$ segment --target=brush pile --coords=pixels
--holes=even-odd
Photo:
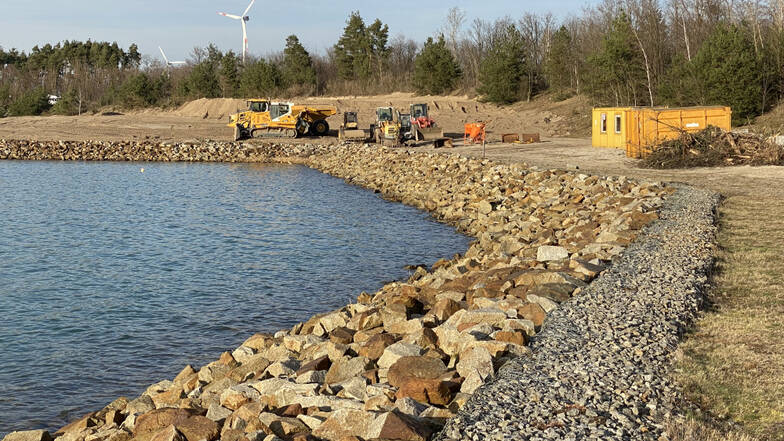
[[[694,133],[682,132],[678,138],[666,141],[654,148],[653,152],[643,160],[641,166],[646,168],[665,169],[745,165],[784,165],[784,148],[770,140],[756,134],[728,132],[716,127],[711,126],[702,131]]]

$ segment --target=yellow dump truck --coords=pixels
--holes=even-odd
[[[327,118],[337,113],[337,109],[333,106],[323,105],[299,105],[289,102],[273,102],[263,99],[247,100],[248,110],[231,116],[228,126],[234,129],[234,139],[238,140],[246,138],[268,136],[293,138],[306,135],[324,136],[330,132]]]

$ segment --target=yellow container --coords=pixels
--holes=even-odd
[[[642,158],[648,155],[656,145],[665,140],[677,138],[681,131],[694,132],[701,131],[710,125],[731,131],[731,108],[722,106],[703,107],[669,108],[635,107],[605,108],[594,108],[592,118],[592,146],[597,147],[624,149],[628,157]]]

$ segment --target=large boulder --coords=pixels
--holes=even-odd
[[[448,371],[442,360],[426,356],[406,356],[399,359],[391,365],[387,374],[388,381],[392,386],[399,387],[409,378],[432,379],[438,378]]]
[[[133,432],[134,438],[140,437],[145,438],[152,436],[163,429],[171,425],[189,441],[211,441],[217,438],[219,434],[219,428],[217,423],[204,416],[194,414],[193,411],[183,409],[167,408],[152,411],[140,416],[136,420]]]
[[[18,431],[9,433],[4,437],[2,441],[52,441],[52,438],[48,431],[42,430],[31,430],[29,431]]]
[[[405,377],[402,380],[396,396],[399,399],[409,397],[419,402],[445,406],[449,404],[458,385],[452,381],[440,379],[430,379],[411,377]]]
[[[485,379],[493,375],[494,371],[493,364],[493,358],[488,350],[483,347],[472,347],[466,349],[460,353],[458,362],[456,368],[459,375],[465,378],[474,372],[478,373],[481,378]]]
[[[368,430],[371,439],[399,440],[400,441],[425,441],[433,434],[433,428],[429,423],[398,412],[393,411],[382,414],[374,420]]]
[[[325,382],[329,384],[339,383],[347,380],[353,377],[359,376],[368,370],[373,368],[373,364],[371,360],[366,357],[359,356],[357,357],[344,357],[334,362],[329,369],[326,375]]]
[[[341,409],[332,413],[318,428],[313,431],[313,435],[319,438],[331,441],[339,441],[345,437],[356,436],[365,439],[379,438],[373,434],[370,430],[376,418],[376,414],[371,412],[355,409]]]

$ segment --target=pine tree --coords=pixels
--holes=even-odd
[[[721,24],[717,27],[703,44],[693,60],[695,74],[701,86],[702,104],[709,105],[727,105],[732,107],[734,122],[738,123],[761,113],[763,109],[761,104],[762,90],[763,68],[761,61],[755,52],[754,45],[746,32],[737,26]]]
[[[442,34],[436,42],[432,38],[428,38],[419,54],[416,57],[415,62],[413,82],[416,89],[420,93],[437,95],[452,91],[455,87],[458,80],[462,75],[461,70],[451,51],[446,46],[446,42]]]
[[[574,91],[573,74],[575,63],[572,46],[572,38],[567,28],[563,26],[553,34],[548,56],[545,62],[544,70],[546,78],[551,89],[558,96],[565,96]]]
[[[488,54],[481,64],[479,76],[481,86],[477,89],[479,93],[483,94],[486,100],[497,103],[510,103],[520,100],[522,84],[525,73],[525,49],[522,38],[517,28],[513,26],[509,26],[504,34],[494,42]]]
[[[660,83],[658,93],[658,99],[665,104],[672,106],[693,106],[702,103],[700,81],[696,75],[694,63],[690,63],[683,57],[678,55],[671,63],[664,77]]]
[[[351,13],[343,34],[336,45],[334,47],[334,51],[338,69],[339,76],[344,79],[367,78],[370,74],[370,44],[367,31],[365,24],[358,11]]]
[[[647,83],[643,56],[636,42],[629,17],[622,13],[613,22],[611,28],[603,40],[601,49],[588,58],[586,77],[586,90],[598,105],[643,105],[648,103]]]
[[[222,96],[226,98],[233,98],[238,96],[240,85],[240,80],[239,67],[240,61],[231,49],[230,51],[223,55],[220,66],[220,71]]]
[[[385,64],[388,56],[389,48],[388,49],[389,31],[388,26],[383,24],[378,18],[367,28],[369,46],[371,55],[371,61],[372,67],[375,67],[378,75],[377,78],[381,78],[383,74]]]
[[[350,80],[357,79],[367,79],[376,74],[379,79],[383,73],[384,66],[388,52],[388,26],[383,24],[377,18],[370,27],[366,26],[358,11],[351,13],[343,33],[337,44],[333,47],[334,57],[338,69],[338,73],[341,78]]]
[[[310,55],[300,42],[295,34],[287,37],[281,69],[284,83],[288,85],[303,86],[314,86],[316,83],[316,76]]]
[[[240,86],[240,90],[243,96],[248,97],[266,97],[276,93],[282,88],[282,76],[279,70],[275,64],[269,63],[262,59],[246,65],[241,74]]]
[[[221,96],[221,86],[216,66],[213,62],[206,60],[193,67],[185,82],[185,94],[190,98],[217,98]]]

